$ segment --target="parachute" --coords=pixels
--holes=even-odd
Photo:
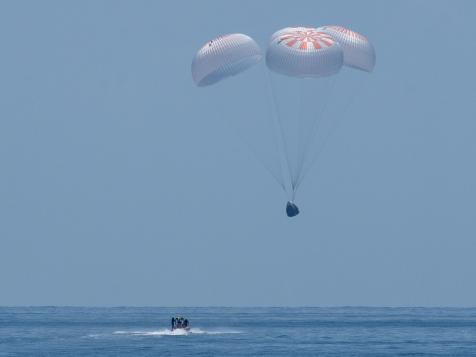
[[[300,78],[329,76],[337,73],[343,65],[343,52],[339,44],[333,40],[331,36],[313,29],[301,28],[286,28],[273,35],[266,53],[266,63],[269,69],[275,72],[286,75]]]
[[[368,72],[372,72],[376,61],[375,51],[373,46],[366,37],[358,33],[340,26],[330,25],[332,26],[323,26],[318,28],[317,31],[327,34],[336,40],[340,45],[343,51],[344,59],[344,65]]]
[[[340,26],[329,25],[316,28],[312,27],[287,27],[277,31],[272,35],[265,52],[265,65],[257,66],[263,57],[263,53],[257,43],[249,36],[237,33],[220,36],[208,42],[198,50],[192,62],[192,77],[196,85],[200,87],[211,86],[230,77],[240,75],[256,66],[260,67],[268,83],[275,127],[269,130],[274,137],[276,144],[274,152],[279,164],[264,165],[281,186],[288,196],[286,211],[290,218],[300,213],[294,202],[297,190],[341,118],[345,116],[345,111],[353,100],[345,98],[352,98],[359,92],[354,84],[361,82],[362,78],[359,74],[354,82],[344,80],[344,85],[339,87],[338,95],[333,97],[334,88],[339,77],[348,78],[352,77],[351,72],[371,73],[375,65],[375,49],[365,36]],[[262,163],[271,162],[261,154]]]
[[[246,35],[237,33],[220,36],[206,43],[196,54],[192,63],[192,76],[195,83],[199,86],[206,86],[214,84],[228,77],[236,75],[246,70],[259,62],[262,58],[261,49],[253,39]]]
[[[340,26],[324,26],[319,28],[305,27],[287,27],[276,32],[272,35],[266,51],[266,66],[274,76],[271,87],[274,93],[276,109],[287,171],[287,185],[291,203],[293,202],[299,186],[335,128],[336,123],[343,115],[349,104],[358,91],[347,79],[352,76],[347,72],[341,76],[343,67],[371,72],[375,65],[375,52],[373,46],[364,36]],[[344,78],[345,85],[337,85],[338,79]],[[338,86],[338,94],[333,96],[334,88]],[[357,76],[355,83],[359,83],[363,77]]]

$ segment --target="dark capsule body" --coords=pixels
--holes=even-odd
[[[286,213],[288,217],[293,217],[299,214],[299,209],[293,202],[289,201],[288,200],[286,207]]]

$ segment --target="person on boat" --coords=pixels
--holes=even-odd
[[[179,316],[178,316],[171,318],[172,330],[172,331],[176,329],[187,329],[189,326],[189,321],[183,317]]]

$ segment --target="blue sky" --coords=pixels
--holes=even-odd
[[[470,1],[303,1],[295,5],[282,1],[172,1],[4,1],[0,3],[0,281],[0,305],[278,305],[475,306],[476,188],[475,31],[476,5]],[[367,35],[377,50],[377,65],[351,109],[302,184],[298,198],[302,214],[291,221],[284,214],[285,195],[207,98],[208,94],[195,87],[189,71],[193,54],[204,42],[222,33],[242,32],[254,37],[263,47],[274,30],[291,25],[315,26],[338,23]],[[258,88],[243,87],[238,80],[229,95],[239,98],[263,95]],[[226,117],[233,123],[244,111],[224,107]]]

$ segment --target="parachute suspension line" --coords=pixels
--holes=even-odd
[[[297,190],[303,178],[306,174],[308,170],[303,170],[304,164],[308,158],[309,154],[309,147],[311,146],[319,132],[320,126],[324,120],[325,113],[328,107],[328,103],[334,88],[336,80],[336,76],[332,76],[325,79],[327,81],[324,86],[323,90],[325,94],[320,98],[317,99],[323,103],[319,108],[316,113],[312,115],[312,119],[311,126],[308,132],[303,133],[305,137],[304,142],[302,146],[302,150],[299,154],[298,170],[298,174],[295,185],[295,190]]]
[[[306,125],[306,118],[304,114],[306,112],[303,110],[305,102],[307,105],[307,101],[304,100],[305,93],[307,93],[305,87],[306,79],[297,80],[299,84],[298,93],[298,115],[296,123],[297,123],[297,133],[296,141],[297,139],[296,158],[296,168],[295,175],[293,175],[292,182],[293,191],[292,194],[292,200],[294,202],[297,191],[297,185],[299,177],[300,169],[300,163],[305,152],[305,144],[306,140],[301,140],[307,135],[305,134],[309,135],[309,129]]]
[[[276,109],[274,105],[274,98],[272,92],[271,83],[268,75],[267,74],[268,71],[262,66],[260,72],[263,77],[267,87],[267,94],[271,93],[271,96],[273,101],[273,105],[267,105],[272,108],[270,114],[271,120],[269,121],[267,120],[271,128],[271,135],[274,145],[278,152],[279,168],[280,176],[274,176],[276,180],[279,184],[284,192],[287,193],[286,184],[286,180],[284,174],[282,165],[281,146],[282,144],[280,143],[279,136],[276,131],[277,131],[276,124]],[[268,100],[270,99],[268,94]]]
[[[293,201],[295,194],[296,184],[298,180],[299,172],[299,164],[303,150],[303,144],[300,138],[304,135],[303,131],[305,131],[305,121],[303,113],[304,113],[303,108],[304,84],[304,80],[299,80],[298,103],[298,117],[296,122],[297,124],[297,129],[296,133],[297,135],[296,168],[295,174],[292,178],[293,194]]]
[[[361,78],[355,88],[350,94],[347,98],[342,106],[339,106],[343,109],[334,121],[333,119],[333,125],[325,137],[323,138],[322,143],[318,148],[312,158],[311,162],[304,171],[298,182],[297,187],[299,187],[302,182],[304,178],[307,174],[324,149],[327,143],[330,138],[335,132],[344,118],[346,118],[346,115],[349,109],[354,102],[363,87],[364,81],[362,77]]]
[[[229,120],[229,115],[226,115],[221,105],[217,105],[219,113],[220,119],[224,120],[229,122],[231,127],[233,127],[235,132],[242,142],[244,142],[257,161],[265,168],[283,190],[286,191],[284,184],[284,181],[279,179],[279,177],[273,171],[264,161],[258,154],[251,144],[247,141],[236,125],[233,124],[231,120]]]
[[[278,106],[278,102],[276,96],[275,89],[272,82],[271,75],[267,70],[267,77],[272,99],[273,103],[274,113],[273,117],[274,117],[279,131],[278,136],[278,140],[281,144],[279,148],[281,154],[284,158],[285,164],[285,168],[283,168],[283,171],[286,172],[291,179],[291,196],[294,200],[294,192],[295,190],[294,185],[292,182],[292,170],[290,160],[286,143],[283,125],[281,117],[279,114]],[[286,181],[283,174],[284,183]],[[288,191],[285,189],[286,193]]]

